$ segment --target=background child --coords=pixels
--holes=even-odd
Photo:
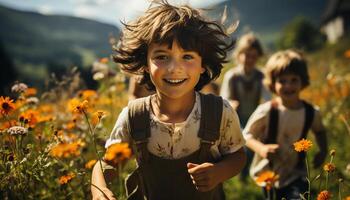
[[[214,124],[218,125],[218,133],[213,133],[208,130],[201,132],[203,124],[201,120],[206,109],[201,106],[203,95],[197,92],[205,85],[220,75],[222,65],[225,61],[227,50],[233,46],[225,42],[227,36],[218,24],[207,21],[200,16],[199,12],[188,6],[176,7],[162,1],[150,7],[143,16],[126,25],[116,51],[115,61],[122,64],[122,70],[143,76],[141,82],[156,90],[156,94],[131,102],[129,106],[138,101],[143,101],[148,112],[150,136],[136,144],[136,149],[139,150],[140,145],[144,144],[146,156],[141,155],[144,159],[137,159],[138,167],[137,172],[139,176],[141,192],[150,199],[223,199],[221,183],[240,172],[245,162],[245,155],[242,147],[245,142],[240,131],[238,116],[227,101],[223,101],[221,119],[213,120]],[[135,137],[138,133],[129,131],[130,127],[129,112],[130,107],[126,107],[120,114],[110,137],[105,144],[106,148],[115,143],[127,142],[135,146]],[[98,162],[93,169],[92,180],[92,194],[94,199],[113,198],[112,192],[108,189],[104,176]],[[208,159],[201,161],[198,155],[206,147],[213,160]],[[209,142],[201,138],[200,134],[217,134],[218,138]],[[135,150],[137,158],[140,156],[139,152]]]
[[[310,128],[315,136],[320,152],[316,154],[313,161],[314,167],[320,166],[323,162],[327,153],[327,143],[325,131],[319,110],[304,101],[300,97],[300,93],[305,87],[309,85],[309,78],[306,61],[301,54],[291,50],[276,52],[271,56],[266,65],[266,81],[267,85],[272,92],[276,94],[277,98],[259,106],[250,118],[244,130],[245,137],[247,141],[247,146],[256,153],[250,170],[251,175],[255,178],[259,173],[265,170],[271,170],[275,172],[279,175],[279,180],[276,184],[276,199],[280,199],[284,197],[287,199],[300,199],[300,195],[307,191],[306,170],[304,160],[293,148],[293,143],[305,137]]]
[[[231,69],[226,72],[222,84],[220,94],[224,98],[228,99],[232,107],[235,108],[239,117],[242,130],[250,116],[261,102],[261,100],[266,101],[271,99],[271,93],[267,91],[263,84],[263,74],[256,66],[257,61],[263,54],[263,50],[259,40],[255,37],[253,33],[247,33],[240,38],[234,52],[234,57],[238,65],[234,68]],[[254,153],[248,149],[245,149],[247,154],[247,163],[240,175],[240,179],[245,182],[249,173],[249,167]]]
[[[271,95],[266,89],[263,85],[262,81],[264,77],[263,73],[258,69],[257,70],[256,64],[258,60],[263,54],[263,50],[259,40],[255,37],[253,33],[249,33],[242,36],[239,40],[235,49],[234,53],[234,57],[238,65],[231,69],[226,72],[222,84],[220,94],[223,97],[229,100],[233,108],[236,108],[243,129],[248,119],[253,112],[260,103],[261,98],[266,101],[271,99]]]

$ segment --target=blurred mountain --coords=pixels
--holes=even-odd
[[[209,16],[215,19],[220,19],[224,9],[227,5],[227,19],[225,24],[228,25],[237,20],[240,22],[237,31],[234,35],[236,37],[249,31],[254,31],[266,46],[273,47],[274,42],[279,36],[285,26],[293,19],[298,16],[303,16],[310,20],[317,27],[320,25],[322,16],[326,6],[326,0],[252,0],[228,0],[216,5],[212,6],[208,12]]]
[[[52,72],[64,72],[68,67],[77,66],[82,68],[91,65],[96,58],[107,57],[112,53],[111,46],[108,41],[110,33],[116,36],[119,34],[118,28],[112,25],[102,23],[90,20],[67,16],[52,15],[48,16],[37,13],[24,11],[20,11],[0,6],[0,40],[4,49],[11,59],[20,74],[19,78],[27,78],[27,76],[35,76],[32,78],[40,80]]]

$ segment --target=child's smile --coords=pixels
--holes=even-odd
[[[200,55],[195,51],[191,50],[185,50],[180,47],[178,43],[174,40],[171,47],[167,44],[159,44],[155,43],[151,44],[148,50],[147,60],[148,66],[147,70],[150,75],[152,81],[156,88],[158,94],[164,96],[171,98],[185,98],[189,95],[193,96],[194,89],[200,79],[200,75],[206,70],[202,66],[202,59]]]

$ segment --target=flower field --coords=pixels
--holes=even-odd
[[[127,144],[113,146],[109,150],[104,150],[104,143],[111,131],[118,114],[128,101],[127,86],[125,77],[119,73],[110,73],[105,65],[110,62],[106,57],[94,64],[94,78],[99,84],[98,90],[81,89],[79,73],[74,69],[60,80],[53,80],[50,88],[46,91],[41,91],[19,82],[11,88],[12,95],[0,97],[0,199],[91,199],[90,188],[91,170],[95,163],[103,157],[107,160],[119,166],[117,170],[121,172],[118,178],[111,182],[110,186],[115,194],[123,199],[123,179],[133,168],[132,153]],[[323,167],[319,169],[313,169],[312,165],[309,166],[310,195],[304,195],[304,199],[350,199],[350,97],[350,50],[342,49],[333,50],[334,54],[327,52],[319,52],[308,56],[311,84],[302,94],[303,98],[320,107],[328,137],[330,153]],[[261,192],[252,179],[243,184],[236,177],[224,183],[227,199],[262,199]],[[311,133],[309,138],[295,145],[296,151],[307,151],[307,157],[311,159],[318,149],[313,145],[314,139]],[[278,175],[271,172],[267,172],[255,181],[264,182],[271,188]],[[120,165],[126,160],[131,160],[125,165]]]

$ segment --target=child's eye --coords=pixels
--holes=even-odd
[[[190,60],[194,58],[192,55],[185,55],[182,57],[186,60]]]
[[[163,61],[168,59],[168,56],[164,55],[158,55],[157,57],[156,55],[154,59],[156,60],[159,60]]]

